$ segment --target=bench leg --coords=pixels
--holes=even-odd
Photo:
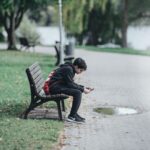
[[[24,119],[27,119],[27,117],[29,113],[29,112],[32,110],[28,108],[25,112],[24,115]]]
[[[65,105],[64,100],[65,99],[61,100],[62,106],[62,111],[66,112],[65,111]]]
[[[59,116],[59,120],[62,120],[62,114],[61,110],[60,101],[55,102],[57,103],[58,113]]]
[[[24,119],[27,119],[27,117],[30,111],[33,110],[33,107],[31,103],[30,105],[26,110],[24,114]]]
[[[55,45],[56,54],[57,62],[56,60],[55,66],[58,66],[60,62],[60,53],[57,47]]]

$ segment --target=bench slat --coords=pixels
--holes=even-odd
[[[37,88],[41,88],[41,90],[44,84],[43,80],[39,80],[38,83],[35,84],[36,89]]]
[[[30,67],[29,68],[30,72],[38,72],[36,71],[41,70],[40,66],[37,65],[39,64],[34,64]]]
[[[30,71],[33,76],[36,72],[37,72],[41,70],[39,67],[37,67],[31,70]]]
[[[35,80],[34,78],[34,83],[37,84],[39,83],[37,82],[43,81],[41,82],[45,82],[45,81],[41,75],[39,75]]]
[[[38,82],[39,79],[43,79],[44,81],[43,76],[42,74],[36,74],[32,77],[35,83]]]
[[[30,66],[29,69],[30,70],[34,69],[36,67],[40,67],[38,63],[39,62],[36,62]]]
[[[33,64],[33,65],[29,67],[31,75],[32,75],[32,77],[34,84],[35,87],[34,87],[37,93],[40,93],[44,84],[44,81],[42,72],[40,66],[39,67],[38,63],[37,63]]]
[[[41,84],[40,86],[36,88],[36,91],[39,95],[41,91],[43,86]]]

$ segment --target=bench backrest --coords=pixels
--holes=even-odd
[[[29,46],[29,44],[28,40],[24,37],[20,37],[19,40],[21,45],[28,46]]]
[[[35,96],[42,95],[39,93],[41,93],[45,80],[44,80],[42,72],[40,67],[37,61],[36,63],[35,63],[28,68],[27,67],[26,71],[28,78],[30,86],[31,94],[31,96]]]

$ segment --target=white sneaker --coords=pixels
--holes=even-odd
[[[68,116],[67,120],[68,122],[77,123],[84,123],[85,121],[84,120],[80,118],[75,116],[76,117]]]

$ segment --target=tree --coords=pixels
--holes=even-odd
[[[150,18],[150,0],[142,0],[144,1],[138,0],[130,0],[132,1],[126,0],[114,0],[118,7],[118,14],[120,14],[120,20],[122,23],[122,30],[121,28],[122,34],[122,47],[127,47],[127,30],[129,25],[138,20],[143,19],[145,20],[145,18]]]
[[[16,49],[15,35],[15,31],[19,26],[22,20],[24,13],[29,9],[35,9],[43,7],[47,5],[48,4],[48,0],[15,0],[1,0],[0,3],[0,20],[2,21],[2,25],[3,25],[7,33],[8,47],[8,49],[12,50]]]
[[[107,0],[77,0],[79,1],[71,0],[67,0],[64,2],[63,9],[63,15],[64,23],[68,33],[70,33],[74,35],[79,38],[79,41],[81,42],[84,35],[87,31],[88,27],[88,21],[90,13],[94,7],[102,8],[100,9],[103,11],[105,11],[105,7],[107,2]]]
[[[105,11],[104,11],[99,7],[97,7],[97,6],[92,9],[89,14],[88,25],[88,29],[86,30],[90,33],[91,37],[88,42],[88,44],[93,45],[104,44],[110,42],[112,42],[116,44],[120,44],[119,36],[118,31],[119,30],[121,25],[118,20],[119,20],[119,16],[116,12],[115,14],[115,8],[111,0],[108,0],[105,7]]]
[[[40,9],[42,8],[38,9],[31,10],[27,12],[27,17],[28,15],[29,19],[34,21],[37,25],[44,26],[50,26],[56,24],[58,21],[58,8],[54,8],[54,6],[50,5],[49,4],[46,8]]]
[[[120,43],[123,47],[127,47],[127,32],[128,26],[132,24],[134,22],[140,20],[145,20],[145,18],[150,18],[150,0],[130,0],[132,1],[126,0],[80,0],[76,1],[72,0],[63,0],[65,1],[64,6],[64,13],[63,11],[65,26],[70,34],[71,33],[75,35],[81,39],[80,41],[82,41],[83,36],[89,32],[93,32],[89,35],[94,37],[92,38],[95,38],[90,40],[92,40],[94,45],[97,45],[98,41],[98,38],[101,37],[103,43],[108,42],[115,37],[119,40],[119,45]],[[121,32],[120,38],[117,34],[118,31]],[[106,7],[109,5],[110,3],[110,7]],[[121,37],[121,43],[120,41],[119,37],[120,39]]]

